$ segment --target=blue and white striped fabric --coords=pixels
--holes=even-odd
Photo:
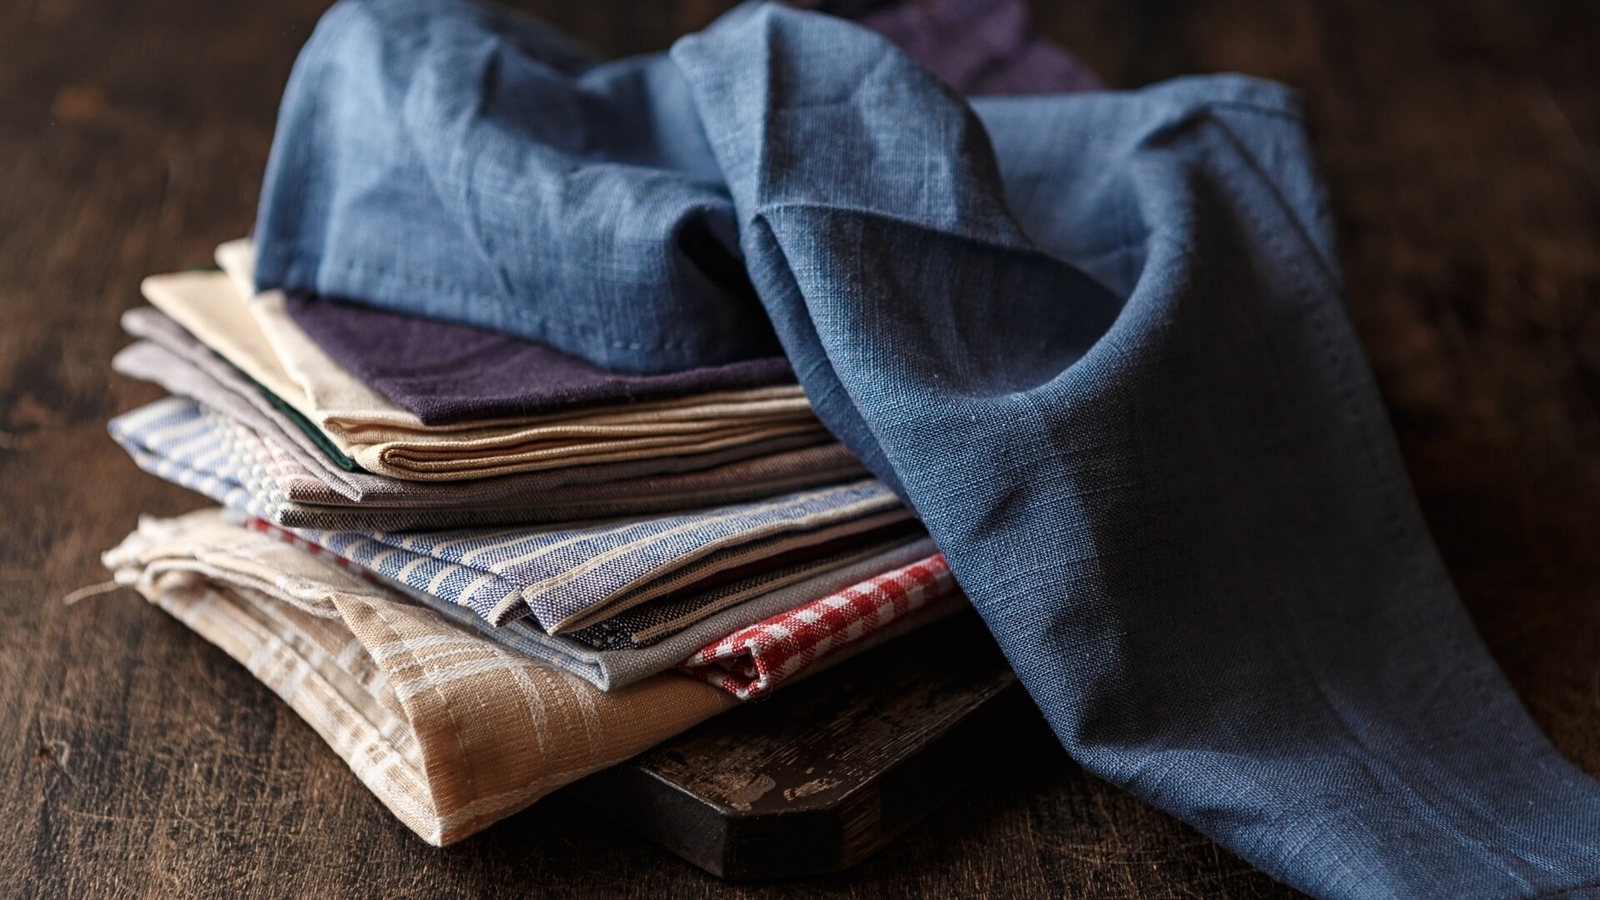
[[[167,397],[113,419],[108,424],[108,432],[129,454],[142,470],[211,498],[227,507],[269,520],[276,519],[274,506],[267,493],[252,491],[245,481],[245,468],[235,456],[235,450],[211,424],[208,411],[197,403],[183,398]]]
[[[583,627],[642,602],[702,584],[726,572],[853,534],[863,534],[911,517],[892,492],[875,479],[845,485],[787,494],[762,502],[738,504],[668,516],[550,528],[532,527],[411,532],[296,531],[299,535],[351,561],[416,590],[469,607],[496,626],[529,614],[551,634]]]
[[[730,572],[902,522],[912,517],[891,491],[874,479],[836,486],[790,493],[763,500],[665,515],[551,526],[414,531],[292,529],[301,537],[412,589],[467,607],[497,626],[530,614],[550,634],[585,627],[645,601],[711,584]],[[270,521],[279,500],[269,487],[271,480],[224,437],[205,408],[188,400],[167,398],[112,420],[109,431],[146,471],[203,494],[231,508]]]

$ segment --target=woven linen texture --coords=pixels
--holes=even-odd
[[[247,667],[304,718],[394,815],[430,844],[443,845],[462,839],[590,772],[615,764],[735,703],[726,692],[671,672],[605,693],[584,680],[506,649],[310,554],[224,520],[219,510],[206,510],[173,520],[147,520],[104,560],[117,577]]]

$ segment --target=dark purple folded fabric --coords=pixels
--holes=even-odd
[[[443,424],[474,419],[529,416],[577,407],[671,398],[710,391],[733,390],[794,382],[794,375],[783,357],[769,357],[657,375],[631,375],[610,372],[547,346],[467,326],[417,318],[344,303],[290,296],[286,305],[292,319],[329,355],[366,384],[429,424]]]
[[[818,9],[855,20],[885,37],[954,88],[967,95],[1055,93],[1104,89],[1098,76],[1059,46],[1035,32],[1024,0],[936,0],[885,4],[868,0],[821,0]]]
[[[318,345],[363,382],[430,425],[477,419],[528,416],[571,408],[663,399],[708,391],[733,390],[794,382],[793,372],[783,357],[769,357],[659,375],[632,375],[610,372],[544,345],[467,326],[417,318],[346,303],[291,297],[287,307],[292,318]],[[1104,88],[1098,77],[1060,47],[1034,32],[1024,0],[943,0],[885,3],[875,0],[819,0],[815,8],[857,21],[890,40],[957,90],[967,94],[1056,93]]]

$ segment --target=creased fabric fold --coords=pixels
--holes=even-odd
[[[147,520],[120,546],[104,556],[119,582],[130,586],[237,660],[290,705],[404,824],[434,846],[458,841],[590,772],[615,764],[735,704],[727,692],[676,673],[665,673],[610,692],[444,621],[433,612],[395,599],[329,562],[222,520],[214,509],[173,520]]]

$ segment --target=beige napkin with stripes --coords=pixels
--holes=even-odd
[[[672,671],[608,692],[458,627],[325,559],[227,521],[221,510],[211,509],[168,520],[144,519],[136,532],[103,558],[120,584],[129,585],[244,665],[302,716],[401,821],[434,846],[459,841],[588,773],[617,763],[738,703],[729,693]]]

